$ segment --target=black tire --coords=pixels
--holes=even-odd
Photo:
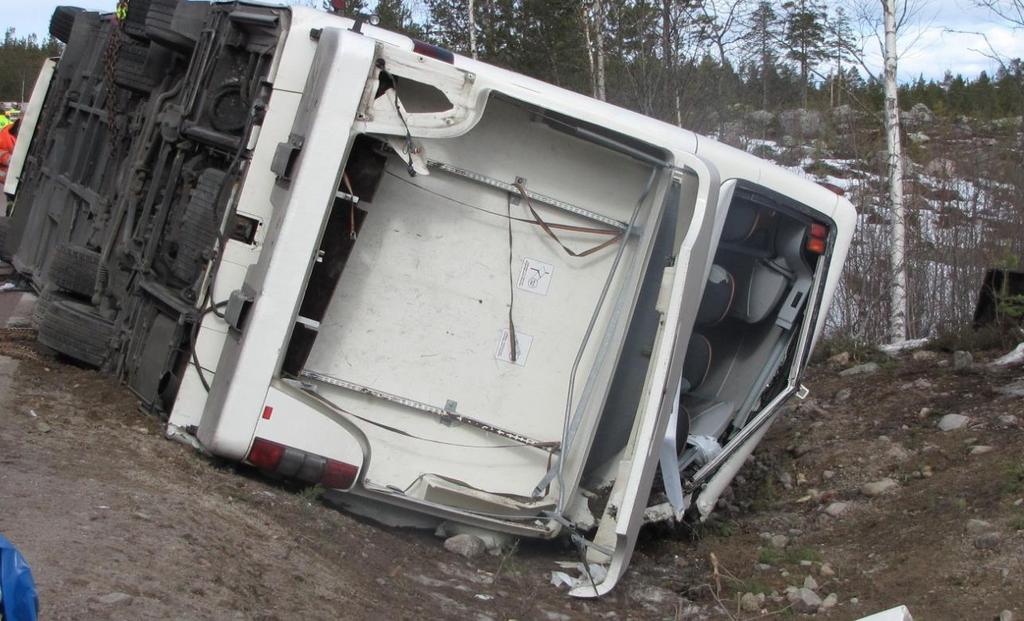
[[[171,265],[171,271],[177,277],[187,282],[193,282],[204,265],[210,252],[212,251],[220,229],[220,217],[217,201],[218,195],[226,177],[226,172],[217,169],[209,168],[202,172],[184,210],[178,236],[177,253]]]
[[[84,9],[70,6],[57,6],[51,17],[49,28],[49,32],[52,37],[66,44],[69,42],[75,19],[78,14],[85,11]]]
[[[35,303],[31,320],[33,326],[37,329],[42,324],[52,302],[59,299],[68,299],[68,296],[53,289],[48,289],[40,292]]]
[[[40,343],[74,359],[91,366],[102,367],[109,357],[115,343],[116,329],[113,323],[94,313],[93,308],[86,304],[65,299],[55,299],[50,301],[40,322],[38,330],[38,339]]]
[[[57,287],[65,291],[88,298],[93,295],[99,268],[100,254],[87,248],[68,244],[63,244],[56,247],[50,265],[48,273],[50,282]]]
[[[145,31],[148,38],[159,45],[187,55],[191,53],[196,43],[193,39],[174,30],[173,25],[174,14],[179,4],[179,0],[149,0],[149,8],[146,16]]]
[[[0,260],[8,262],[10,261],[13,253],[10,250],[7,245],[7,241],[10,227],[10,219],[7,217],[0,216]]]
[[[127,13],[124,21],[122,25],[124,32],[129,36],[141,40],[145,39],[145,26],[150,4],[150,0],[131,0],[128,5]]]
[[[151,92],[156,85],[146,69],[146,65],[149,52],[149,45],[129,40],[123,40],[118,55],[115,67],[114,76],[115,83],[124,88],[146,93]]]

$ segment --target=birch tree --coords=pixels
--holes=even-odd
[[[890,311],[890,332],[894,342],[907,340],[907,287],[905,213],[903,191],[902,148],[898,99],[897,70],[897,23],[896,0],[880,0],[882,4],[884,27],[884,41],[883,45],[885,100],[884,109],[888,156],[889,198],[891,214],[891,232],[892,244],[890,253],[892,276]]]
[[[469,34],[469,44],[471,57],[475,60],[478,58],[477,53],[476,26],[474,0],[467,0],[467,14]]]

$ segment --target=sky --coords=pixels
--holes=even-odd
[[[984,33],[992,47],[1005,57],[1024,57],[1024,32],[1014,32],[997,18],[976,7],[968,0],[918,0],[921,8],[916,17],[918,24],[900,43],[911,47],[902,53],[899,69],[901,81],[911,81],[922,75],[927,79],[941,79],[946,70],[973,78],[982,70],[994,73],[999,65],[985,55],[988,49],[985,38],[974,33]],[[34,32],[42,35],[46,33],[50,16],[57,5],[68,4],[95,10],[112,10],[116,0],[0,0],[0,24],[3,28],[14,27],[20,36]],[[871,40],[867,47],[867,65],[877,73],[881,66],[877,43]]]

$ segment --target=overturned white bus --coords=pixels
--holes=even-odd
[[[40,291],[38,339],[59,352],[117,375],[153,410],[167,418],[168,435],[196,442],[211,453],[331,489],[335,499],[354,510],[388,522],[450,525],[539,538],[573,535],[608,575],[572,590],[583,598],[607,593],[623,574],[655,485],[666,518],[705,517],[787,400],[801,390],[800,378],[842,269],[855,221],[853,206],[833,192],[716,141],[390,32],[315,10],[253,3],[134,0],[125,18],[60,6],[50,31],[68,45],[62,57],[46,67],[32,97],[5,191],[14,198],[10,217],[0,223],[1,253]]]

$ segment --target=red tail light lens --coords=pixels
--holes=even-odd
[[[277,468],[285,451],[285,446],[260,438],[256,438],[248,455],[247,460],[258,468],[271,471]]]
[[[834,184],[825,182],[821,184],[822,186],[835,194],[841,196],[845,196],[845,190]]]
[[[812,223],[809,228],[809,236],[813,238],[820,239],[824,240],[828,234],[828,229],[825,225],[817,223]]]
[[[414,46],[413,51],[418,54],[451,64],[454,64],[454,54],[450,51],[444,48],[424,42],[419,40],[413,39]]]
[[[255,438],[246,461],[262,470],[275,473],[282,476],[312,483],[319,483],[328,488],[347,490],[353,486],[359,474],[359,466],[323,457],[261,438]]]
[[[328,459],[323,472],[320,482],[324,487],[338,489],[348,489],[353,485],[358,474],[358,469],[356,466],[346,463]]]
[[[814,254],[821,255],[825,253],[826,249],[826,244],[824,240],[815,238],[809,238],[806,244],[806,250]]]

